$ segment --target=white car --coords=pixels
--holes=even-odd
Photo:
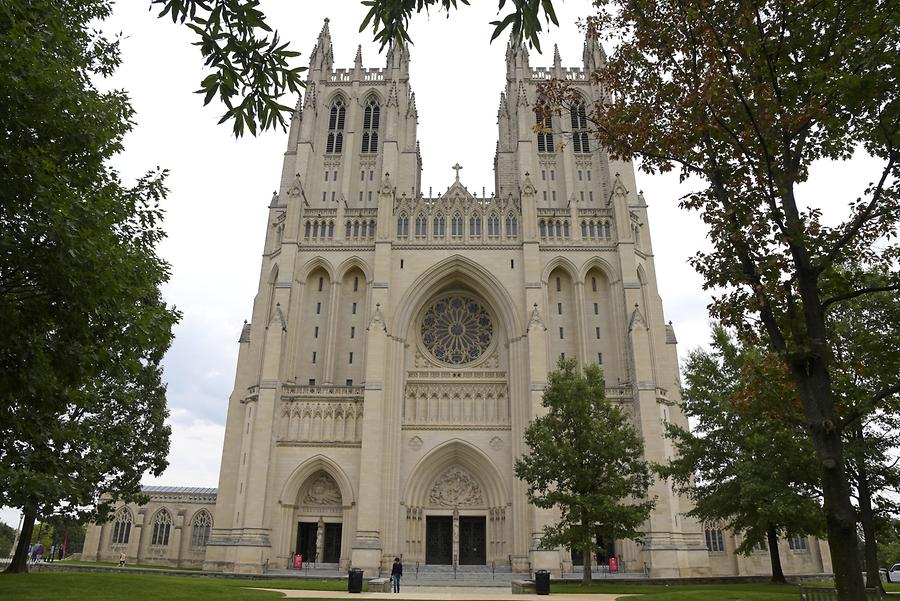
[[[889,582],[900,582],[900,562],[892,566],[887,572],[887,578]]]

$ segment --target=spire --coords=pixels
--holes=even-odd
[[[499,114],[504,115],[508,115],[508,107],[506,95],[504,92],[501,92],[499,110]]]
[[[362,80],[363,74],[363,67],[361,45],[359,45],[357,51],[354,62],[353,77],[354,81],[358,81]]]
[[[522,40],[515,38],[511,35],[507,48],[506,58],[507,64],[507,75],[509,79],[515,79],[517,69],[521,69],[524,73],[520,73],[522,77],[530,77],[529,57],[528,52]]]
[[[403,75],[408,75],[410,56],[406,43],[399,48],[392,42],[389,46],[387,54],[386,70],[392,77],[400,79]]]
[[[585,69],[589,74],[596,70],[604,68],[606,64],[606,55],[599,41],[595,27],[589,26],[586,32],[586,36],[583,55]]]
[[[316,45],[310,56],[310,71],[331,72],[333,64],[333,49],[329,26],[329,19],[325,17],[323,27],[318,37]]]
[[[559,69],[560,69],[562,65],[561,63],[561,59],[559,51],[558,46],[557,44],[554,44],[554,68]]]

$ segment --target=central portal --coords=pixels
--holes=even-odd
[[[486,565],[486,538],[485,517],[479,516],[459,516],[459,565]]]

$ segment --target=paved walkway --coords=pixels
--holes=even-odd
[[[441,587],[403,586],[399,594],[371,592],[352,594],[342,591],[297,590],[285,589],[261,588],[253,587],[256,589],[283,593],[286,598],[299,599],[317,598],[338,599],[384,599],[395,598],[401,600],[428,601],[614,601],[619,598],[631,596],[620,594],[556,594],[544,595],[499,593],[495,587]]]

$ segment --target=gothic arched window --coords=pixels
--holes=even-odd
[[[376,223],[373,219],[369,223],[369,237],[373,239],[375,235]]]
[[[212,524],[212,517],[207,510],[203,509],[196,513],[192,521],[191,547],[206,547]]]
[[[345,238],[351,238],[352,228],[352,223],[349,221],[347,221],[346,224]]]
[[[436,237],[440,237],[444,236],[445,230],[445,221],[443,216],[439,215],[434,218],[433,223],[433,235]]]
[[[332,240],[334,233],[334,222],[330,221],[328,225],[328,238]]]
[[[575,153],[586,153],[590,152],[587,128],[587,119],[584,101],[570,107],[570,113],[573,141],[573,149]]]
[[[587,239],[588,235],[587,222],[583,221],[581,223],[581,233],[582,239]]]
[[[172,519],[171,514],[165,509],[161,509],[156,515],[154,519],[151,540],[151,545],[156,546],[164,546],[168,545],[170,532],[172,524]]]
[[[489,237],[498,237],[500,234],[500,222],[498,216],[495,214],[491,214],[488,219],[487,229],[487,233]]]
[[[113,527],[113,531],[111,540],[111,544],[116,545],[123,544],[127,544],[129,541],[131,527],[133,523],[133,518],[131,513],[126,507],[122,507],[116,512]]]
[[[552,128],[552,117],[550,113],[550,109],[546,107],[538,107],[535,109],[536,119],[536,124],[538,152],[545,153],[551,153],[555,151]]]
[[[462,217],[458,214],[454,214],[451,220],[451,236],[456,237],[462,237],[463,233],[463,222]]]
[[[365,221],[362,222],[360,237],[364,239],[368,237],[368,233],[367,231],[368,227],[368,223]]]
[[[378,151],[378,132],[380,116],[380,107],[376,98],[373,97],[368,100],[364,113],[362,145],[361,153],[373,153]]]
[[[546,225],[545,221],[541,220],[539,224],[540,236],[542,238],[546,238]]]
[[[560,221],[556,221],[555,226],[555,234],[557,238],[561,238],[562,236],[561,222]]]
[[[308,220],[305,225],[304,236],[306,239],[310,238],[311,228],[311,224]]]
[[[604,225],[605,233],[605,238],[610,240],[611,236],[610,223],[605,221]]]
[[[564,237],[568,239],[569,237],[570,239],[570,226],[568,221],[564,221],[563,223]]]
[[[415,229],[415,233],[416,237],[425,237],[427,234],[427,220],[425,216],[420,214],[416,218]]]
[[[398,219],[397,226],[397,233],[398,237],[404,237],[408,236],[408,218],[406,214],[401,214]]]
[[[481,236],[481,220],[479,216],[474,215],[471,216],[469,221],[470,229],[469,235],[473,237],[477,237]]]
[[[346,109],[343,99],[339,97],[334,100],[330,110],[328,126],[328,134],[326,146],[326,153],[339,153],[342,151],[343,133],[345,121]]]
[[[509,215],[506,220],[506,236],[509,238],[514,238],[518,236],[518,229],[517,216]]]

